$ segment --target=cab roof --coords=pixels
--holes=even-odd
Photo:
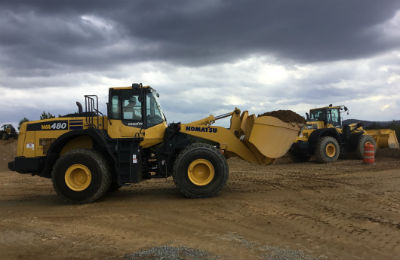
[[[147,85],[148,86],[143,86],[142,83],[133,83],[132,86],[113,87],[111,87],[109,88],[110,94],[112,90],[113,91],[129,90],[133,90],[135,92],[140,90],[141,89],[146,90],[146,92],[151,93],[156,93],[157,97],[159,96],[159,95],[156,90],[151,87]]]
[[[122,87],[110,87],[110,89],[117,90],[131,89],[134,88],[141,88],[154,89],[149,86],[124,86]]]
[[[314,110],[327,109],[340,109],[344,107],[345,106],[342,105],[338,106],[329,106],[317,108],[310,109],[310,111]]]

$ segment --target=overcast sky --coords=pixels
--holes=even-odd
[[[0,105],[0,122],[17,121],[25,116],[32,120],[38,119],[43,109],[57,115],[76,111],[75,101],[83,101],[83,94],[98,94],[101,103],[106,104],[109,86],[127,86],[135,82],[141,82],[158,90],[163,108],[169,122],[196,120],[210,114],[218,114],[232,111],[235,106],[256,113],[281,109],[291,109],[303,115],[310,108],[331,104],[347,106],[350,110],[349,118],[369,120],[400,120],[400,0],[285,0],[255,1],[250,0],[154,1],[147,0],[139,1],[68,1],[44,0],[4,1],[0,3]]]

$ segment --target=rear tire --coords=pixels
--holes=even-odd
[[[364,155],[364,145],[367,143],[369,143],[373,145],[374,147],[374,151],[376,154],[376,144],[375,140],[372,136],[366,135],[361,135],[359,138],[357,145],[356,153],[356,157],[359,159],[363,159]]]
[[[317,144],[315,152],[316,160],[321,163],[327,163],[336,161],[338,159],[340,152],[340,147],[337,141],[334,137],[328,136],[326,137],[321,137]]]
[[[111,175],[106,161],[101,154],[93,150],[83,149],[75,149],[64,155],[59,158],[53,168],[52,175],[53,186],[58,195],[67,201],[75,203],[90,203],[102,197],[109,189],[111,182]]]
[[[119,190],[119,189],[123,186],[119,184],[116,182],[112,182],[108,190],[109,193],[115,192]]]
[[[196,143],[191,145],[190,145],[179,154],[174,164],[173,175],[174,182],[181,193],[190,198],[198,198],[211,197],[217,195],[225,185],[227,181],[229,173],[228,165],[225,158],[223,156],[218,150],[209,144]]]

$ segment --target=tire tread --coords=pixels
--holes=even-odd
[[[65,154],[58,159],[55,164],[52,171],[51,175],[54,189],[59,196],[65,201],[79,204],[83,204],[93,202],[97,200],[101,197],[108,191],[111,184],[111,176],[108,165],[102,155],[98,152],[94,150],[86,149],[78,148],[80,149],[75,149]],[[64,161],[75,156],[82,156],[82,154],[91,157],[98,165],[100,169],[102,181],[101,180],[100,186],[96,192],[89,197],[83,200],[77,201],[65,196],[60,189],[56,184],[55,177],[57,173],[57,169],[64,163]]]
[[[222,189],[225,185],[228,179],[229,173],[229,167],[225,158],[218,150],[211,145],[203,143],[193,143],[185,148],[182,152],[180,152],[177,158],[174,163],[173,170],[173,179],[175,184],[178,189],[185,197],[192,198],[197,198],[212,197],[217,195]],[[178,168],[188,153],[191,153],[197,150],[206,150],[211,153],[215,154],[221,163],[222,163],[223,179],[220,185],[215,189],[211,192],[207,194],[198,194],[191,192],[183,186],[180,179],[178,176]]]

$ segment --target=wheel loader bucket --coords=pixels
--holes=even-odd
[[[287,123],[282,121],[277,118],[269,116],[263,116],[259,117],[249,116],[246,121],[245,133],[249,133],[248,138],[245,139],[251,144],[265,157],[274,159],[281,157],[286,154],[297,137],[302,126],[302,124],[292,123]]]
[[[365,130],[366,134],[372,136],[375,140],[378,147],[379,148],[387,148],[398,149],[400,148],[399,143],[397,139],[395,131],[390,129],[376,129],[372,130]]]

